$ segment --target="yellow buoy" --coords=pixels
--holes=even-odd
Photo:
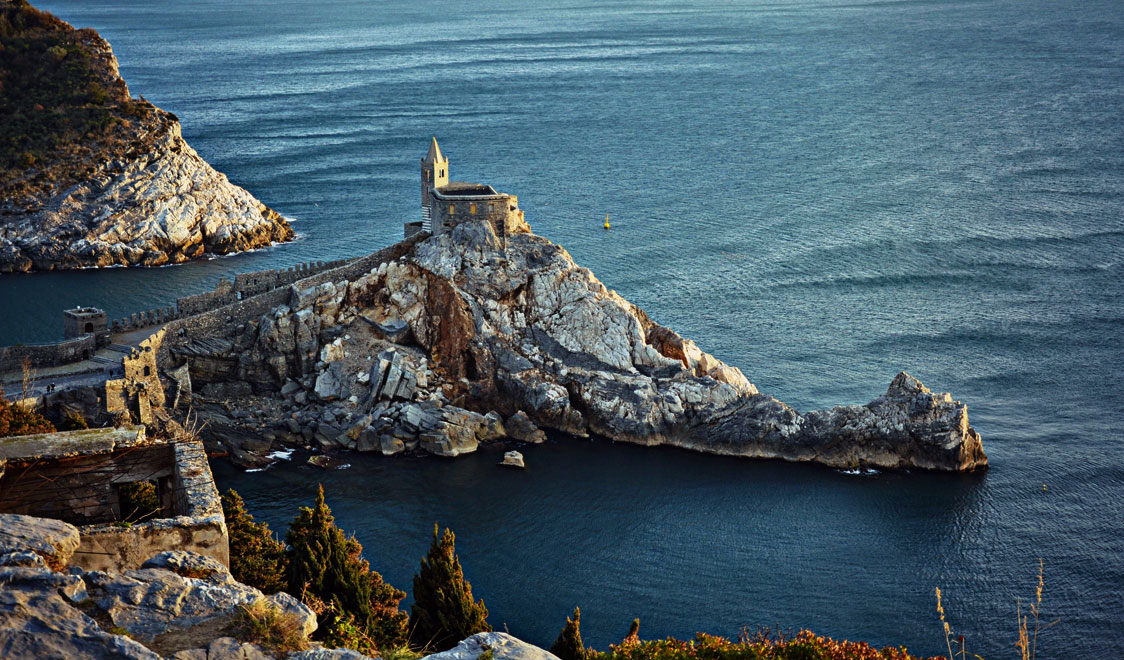
[[[604,229],[608,230],[609,229],[610,229],[609,215],[607,212],[604,225]]]

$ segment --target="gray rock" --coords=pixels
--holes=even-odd
[[[244,643],[232,637],[220,637],[215,639],[209,644],[206,654],[206,660],[277,660],[274,656],[266,653],[261,646],[250,643]]]
[[[520,410],[514,414],[505,422],[504,427],[508,436],[519,441],[538,444],[546,441],[546,434],[533,423],[524,411]]]
[[[31,551],[12,551],[0,555],[0,566],[45,568],[46,564],[41,556]]]
[[[57,520],[14,514],[0,514],[0,554],[11,552],[30,551],[40,555],[51,568],[60,569],[67,564],[80,543],[79,531],[73,525]]]
[[[221,584],[228,584],[234,582],[228,568],[216,559],[188,551],[163,551],[142,563],[141,569],[156,568],[169,570],[183,577],[203,579]]]
[[[495,660],[559,660],[559,658],[545,650],[522,641],[507,633],[490,632],[476,634],[462,641],[454,648],[444,652],[426,656],[421,660],[476,660],[487,651],[491,651]]]
[[[146,568],[116,574],[94,571],[85,576],[98,607],[106,612],[114,625],[123,628],[138,641],[150,643],[160,637],[164,648],[171,652],[196,647],[191,641],[203,638],[213,638],[217,632],[236,621],[240,609],[264,598],[260,591],[239,583],[218,584],[209,580],[186,578],[164,569]]]
[[[290,380],[285,383],[281,389],[281,394],[284,396],[289,396],[294,394],[302,389],[299,383]]]
[[[80,578],[35,568],[0,569],[0,657],[17,659],[55,658],[69,660],[161,660],[157,655],[132,639],[107,633],[72,604],[85,598],[85,589]]]
[[[405,451],[406,445],[402,439],[389,435],[382,435],[379,440],[381,453],[385,456],[391,456]]]
[[[308,607],[290,594],[283,592],[279,592],[266,598],[267,605],[284,615],[299,622],[303,635],[306,637],[312,634],[318,627],[316,614]]]

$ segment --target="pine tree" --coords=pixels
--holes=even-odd
[[[411,610],[410,625],[413,642],[420,646],[428,646],[438,651],[445,650],[454,646],[462,640],[476,633],[493,631],[487,620],[488,613],[483,601],[474,601],[470,585],[464,578],[462,567],[455,553],[455,536],[447,527],[442,535],[438,536],[438,527],[435,523],[433,541],[427,555],[422,559],[419,572],[415,574],[413,581],[415,601]]]
[[[270,594],[288,589],[286,545],[274,537],[267,524],[255,522],[253,517],[248,511],[243,500],[235,490],[231,489],[221,497],[229,537],[231,574],[237,580]]]
[[[321,616],[321,626],[326,630],[332,630],[336,616],[346,617],[376,646],[381,649],[399,646],[405,642],[407,615],[398,608],[406,593],[383,582],[381,575],[370,570],[369,564],[361,555],[363,546],[353,537],[348,537],[336,526],[330,510],[326,504],[321,485],[314,508],[302,507],[286,534],[286,542],[291,546],[287,575],[289,592],[305,600],[326,604]]]
[[[583,644],[580,632],[580,609],[575,607],[572,618],[567,618],[566,624],[549,651],[563,660],[586,660],[586,651]]]

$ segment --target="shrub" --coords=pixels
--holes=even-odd
[[[378,573],[370,570],[369,564],[362,556],[362,545],[353,537],[347,537],[335,524],[320,487],[314,508],[302,507],[286,534],[286,541],[290,547],[287,577],[290,593],[300,595],[302,600],[313,599],[325,603],[321,623],[324,632],[317,631],[318,636],[333,634],[332,630],[343,630],[351,624],[379,649],[399,646],[405,642],[407,615],[398,608],[406,593],[384,582]]]
[[[49,421],[36,411],[21,404],[9,402],[0,390],[0,437],[13,436],[52,432],[57,429]]]
[[[285,590],[288,586],[287,577],[287,558],[285,545],[274,537],[267,524],[255,522],[253,517],[248,511],[243,500],[235,490],[229,489],[221,498],[229,539],[231,573],[235,579],[270,594]]]
[[[118,491],[122,521],[132,523],[140,522],[156,515],[161,509],[159,498],[155,484],[147,481],[140,481],[119,485]]]
[[[488,613],[483,601],[474,601],[470,585],[464,578],[462,567],[455,553],[455,536],[447,527],[442,535],[438,536],[438,527],[435,523],[433,540],[428,554],[422,559],[419,572],[415,574],[413,582],[415,602],[412,607],[410,620],[411,636],[416,645],[431,645],[438,651],[450,648],[469,636],[481,632],[489,632],[493,629],[486,621]]]
[[[62,421],[58,426],[58,430],[63,431],[68,431],[88,429],[89,425],[83,415],[79,412],[67,411],[64,416]]]
[[[566,624],[549,651],[563,660],[585,660],[586,654],[580,632],[580,609],[575,607],[572,618],[567,617]]]

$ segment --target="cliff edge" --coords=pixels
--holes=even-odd
[[[294,233],[286,220],[208,165],[182,138],[178,118],[141,99],[131,98],[109,44],[91,29],[78,30],[48,13],[37,10],[22,0],[0,0],[0,272],[63,269],[112,266],[155,266],[180,262],[210,254],[229,254],[292,239]]]
[[[363,272],[325,273],[316,282],[292,284],[289,302],[232,329],[224,339],[184,324],[165,345],[166,365],[190,376],[196,411],[209,420],[209,429],[241,462],[252,463],[271,448],[271,443],[394,453],[416,449],[451,457],[504,437],[534,442],[544,438],[534,425],[582,436],[592,435],[642,445],[669,445],[718,454],[815,462],[841,468],[865,467],[970,470],[988,464],[979,434],[969,425],[966,406],[947,394],[935,394],[905,372],[896,375],[885,394],[868,403],[803,413],[759,391],[738,369],[724,364],[604,286],[589,270],[576,265],[564,249],[522,227],[512,235],[499,237],[489,222],[464,221],[446,234],[407,241],[380,263],[368,262]]]

